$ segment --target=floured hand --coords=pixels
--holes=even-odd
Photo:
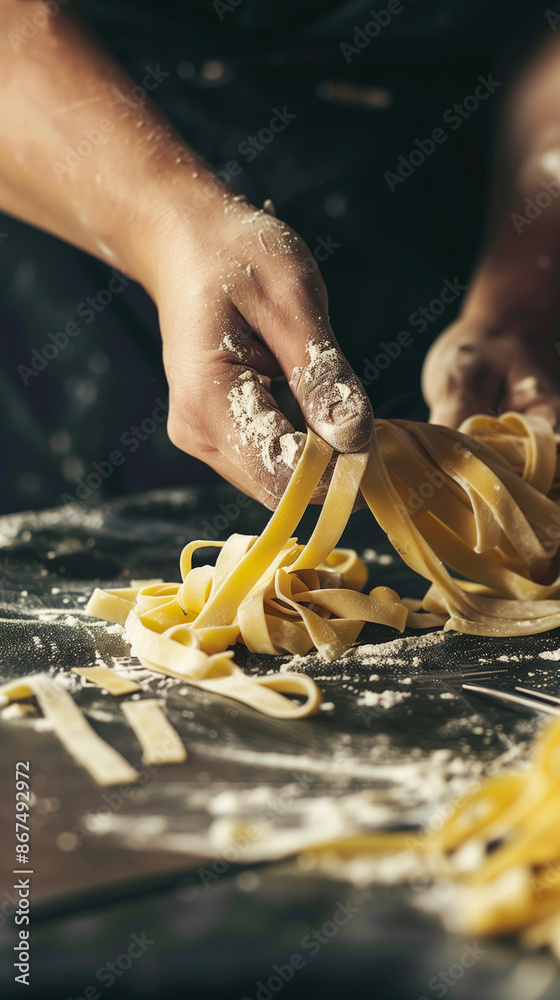
[[[428,353],[423,370],[423,392],[430,409],[430,422],[457,428],[467,417],[477,413],[513,411],[545,417],[556,430],[560,427],[560,358],[557,351],[558,333],[550,331],[550,324],[516,329],[511,326],[491,328],[467,319],[460,319],[446,330],[436,341]]]
[[[229,481],[270,508],[276,507],[300,455],[303,438],[278,407],[270,391],[270,379],[279,372],[286,376],[306,423],[339,452],[363,449],[372,435],[372,410],[362,386],[342,354],[329,324],[326,290],[314,259],[304,242],[286,224],[229,193],[220,192],[204,212],[189,211],[185,225],[173,225],[165,250],[165,267],[160,267],[156,297],[159,308],[164,363],[170,389],[169,437],[176,446],[209,464]]]

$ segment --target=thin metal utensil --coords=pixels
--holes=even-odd
[[[525,691],[531,694],[531,698],[523,697],[512,692],[506,692],[495,689],[469,684],[462,684],[462,688],[473,692],[474,693],[517,705],[555,716],[560,716],[560,708],[548,703],[543,699],[547,698],[556,702],[560,707],[560,700],[554,696],[550,696],[544,695],[540,692],[530,692],[529,689],[515,689]]]
[[[560,705],[560,697],[556,696],[543,692],[538,692],[538,697],[543,699]],[[536,698],[536,696],[533,690],[525,688],[520,686],[516,686],[515,690],[531,695]]]

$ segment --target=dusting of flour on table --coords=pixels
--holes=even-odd
[[[422,650],[427,647],[438,645],[450,639],[450,634],[440,631],[421,635],[415,635],[393,640],[385,643],[359,645],[348,650],[342,656],[349,657],[359,665],[369,666],[380,665],[394,666],[419,665],[421,659],[414,657],[411,662],[406,654],[417,650]]]
[[[358,701],[359,706],[390,708],[400,703],[411,696],[411,692],[388,689],[381,692],[375,692],[367,690],[360,695]]]
[[[345,651],[340,660],[345,661],[351,660],[353,666],[359,667],[364,666],[419,666],[422,659],[418,656],[410,657],[410,653],[419,652],[431,647],[453,640],[452,633],[440,631],[418,635],[413,635],[385,642],[359,644]],[[280,666],[280,671],[302,670],[307,671],[312,665],[323,662],[315,651],[306,655],[295,654]]]

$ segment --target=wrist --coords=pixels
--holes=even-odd
[[[185,268],[204,249],[226,219],[228,205],[235,196],[234,192],[226,186],[205,162],[187,150],[183,162],[160,172],[142,193],[142,211],[134,209],[125,227],[123,255],[131,272],[158,304],[178,268],[185,274]]]
[[[560,263],[560,150],[549,149],[527,157],[518,165],[515,175],[506,186],[499,204],[495,209],[483,255],[464,301],[462,316],[474,322],[525,329],[560,310],[560,285],[558,278]]]
[[[555,259],[544,252],[522,259],[499,257],[488,257],[482,262],[471,284],[461,310],[461,318],[484,327],[490,331],[542,329],[543,320],[549,324],[551,319],[560,313],[560,298],[558,282],[558,269]]]

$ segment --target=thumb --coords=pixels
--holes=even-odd
[[[290,358],[284,361],[288,370],[291,365],[290,386],[310,427],[338,452],[352,452],[364,448],[371,438],[373,427],[373,414],[370,401],[362,385],[342,353],[329,327],[327,335],[318,336],[319,331],[311,329],[305,339],[294,343]]]
[[[366,446],[373,432],[373,411],[365,390],[340,349],[329,322],[326,290],[315,261],[305,244],[291,230],[290,253],[280,253],[261,270],[261,283],[257,293],[235,302],[238,309],[272,354],[287,379],[308,426],[340,453],[356,451]]]

